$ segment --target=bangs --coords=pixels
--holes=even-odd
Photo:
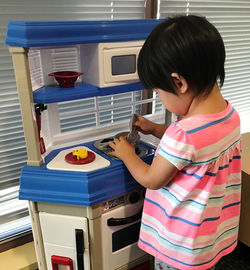
[[[145,47],[143,46],[139,54],[138,59],[138,75],[141,82],[144,88],[148,90],[152,90],[155,88],[155,84],[153,81],[154,76],[150,67],[152,66],[149,54],[145,52]]]
[[[166,72],[166,68],[164,68],[164,58],[159,59],[159,55],[157,51],[158,49],[156,44],[152,44],[150,36],[144,44],[139,54],[138,59],[138,75],[141,82],[144,88],[148,90],[158,89],[162,89],[171,92],[175,93],[174,89],[174,85],[172,80],[171,73]]]

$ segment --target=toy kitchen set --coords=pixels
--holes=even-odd
[[[136,64],[139,51],[144,41],[152,30],[161,20],[150,20],[49,22],[29,22],[13,21],[8,24],[6,42],[12,55],[14,66],[28,156],[27,164],[21,171],[19,198],[28,201],[32,224],[33,234],[39,269],[105,270],[142,269],[149,269],[149,256],[137,247],[144,190],[132,177],[121,161],[106,155],[109,150],[108,143],[119,130],[98,127],[98,136],[93,137],[90,130],[81,132],[78,136],[60,133],[57,103],[66,101],[133,91],[142,89],[137,76]],[[52,70],[51,51],[56,48],[76,49],[77,64],[73,73],[66,70]],[[151,163],[155,149],[149,144],[139,141],[137,152],[145,162]],[[34,78],[39,69],[42,75],[38,84]],[[74,151],[82,152],[80,156],[75,156]],[[45,140],[41,134],[46,134]]]

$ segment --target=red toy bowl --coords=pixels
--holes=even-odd
[[[63,88],[70,88],[74,87],[74,84],[78,77],[84,74],[80,72],[70,71],[59,71],[61,72],[56,72],[48,74],[50,76],[56,77],[55,78],[57,82],[58,82],[60,87]]]

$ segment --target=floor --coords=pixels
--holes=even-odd
[[[250,270],[250,248],[241,243],[239,243],[235,250],[230,254],[226,256],[225,256],[220,260],[216,266],[216,270]]]
[[[228,255],[223,257],[218,263],[216,266],[216,270],[250,270],[250,248],[241,243],[239,243],[237,247],[232,253]],[[35,269],[38,270],[40,269]]]

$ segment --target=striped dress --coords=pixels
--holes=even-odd
[[[218,114],[198,115],[177,121],[168,128],[163,136],[157,149],[156,155],[161,155],[177,167],[179,171],[171,182],[159,190],[147,190],[144,204],[140,235],[138,245],[143,250],[164,262],[178,269],[207,269],[211,267],[223,256],[231,252],[237,244],[240,208],[241,180],[241,140],[239,115],[228,101],[227,108]]]

